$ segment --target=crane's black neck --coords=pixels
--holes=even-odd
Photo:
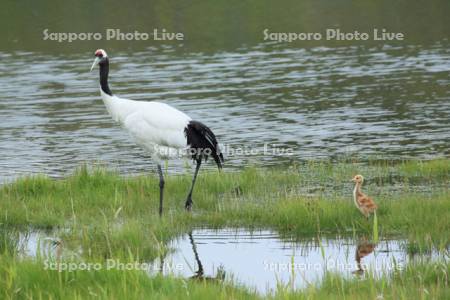
[[[111,96],[112,96],[112,93],[110,89],[108,84],[109,64],[109,60],[106,56],[106,58],[102,60],[99,64],[100,74],[100,85],[103,92]]]

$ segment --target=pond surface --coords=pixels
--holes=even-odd
[[[273,291],[280,285],[291,288],[304,288],[311,284],[319,284],[326,271],[334,272],[348,277],[357,276],[364,276],[368,273],[376,277],[398,270],[402,270],[410,260],[429,259],[435,259],[439,256],[435,253],[427,257],[410,257],[405,250],[406,240],[382,240],[376,245],[363,239],[355,241],[349,238],[328,239],[322,238],[319,242],[316,238],[297,242],[281,239],[276,233],[264,230],[251,232],[244,230],[229,229],[219,230],[206,230],[193,230],[192,233],[175,240],[170,245],[176,250],[163,259],[164,274],[173,274],[198,279],[203,278],[207,280],[230,280],[255,289],[262,293]],[[159,259],[157,263],[162,264]]]
[[[164,101],[209,125],[216,133],[225,153],[227,168],[238,168],[245,164],[267,165],[288,163],[297,160],[345,157],[376,157],[396,159],[412,157],[426,158],[449,155],[450,133],[450,87],[448,47],[444,44],[437,43],[430,46],[386,47],[378,48],[350,47],[299,49],[287,49],[278,45],[264,44],[239,51],[214,54],[177,54],[169,47],[154,49],[132,54],[112,52],[111,88],[117,95],[143,101]],[[71,172],[82,163],[100,162],[126,173],[154,172],[151,161],[108,116],[99,95],[97,73],[88,73],[93,54],[89,52],[83,54],[58,56],[33,53],[0,53],[0,114],[2,118],[0,125],[0,182],[22,175],[39,172],[58,177]],[[170,161],[169,168],[176,172],[183,169],[184,161]]]
[[[278,286],[296,289],[304,288],[311,284],[320,284],[327,270],[350,278],[368,276],[380,277],[381,275],[403,270],[408,263],[423,260],[448,260],[448,254],[435,251],[429,254],[412,256],[405,251],[407,241],[402,239],[382,239],[377,245],[367,241],[364,237],[353,239],[349,237],[335,238],[309,238],[299,241],[295,241],[280,237],[277,233],[268,230],[224,229],[219,230],[205,229],[198,229],[173,240],[168,245],[171,250],[166,256],[146,263],[141,269],[152,275],[159,273],[197,280],[220,281],[237,283],[256,290],[262,294],[274,292]],[[32,231],[21,233],[17,232],[9,237],[9,246],[21,257],[40,257],[46,265],[52,262],[77,262],[79,266],[83,265],[83,253],[80,247],[66,245],[58,236],[58,231]],[[102,265],[104,269],[111,263],[107,261]]]
[[[450,155],[450,58],[449,0],[419,1],[398,0],[394,6],[390,0],[362,3],[349,0],[334,1],[254,0],[230,4],[224,0],[191,3],[181,0],[161,0],[139,1],[134,5],[123,4],[103,5],[84,0],[57,6],[50,0],[28,2],[6,1],[0,13],[0,33],[2,37],[0,52],[0,183],[25,174],[44,173],[54,177],[64,176],[83,163],[100,163],[129,174],[153,172],[154,167],[148,158],[108,116],[99,96],[97,72],[89,73],[95,49],[105,48],[111,57],[111,89],[119,96],[145,101],[164,101],[211,126],[224,148],[226,168],[238,168],[245,164],[280,165],[297,160],[345,157],[401,159],[446,156]],[[274,32],[324,32],[329,28],[338,28],[343,32],[371,32],[376,28],[405,34],[404,41],[338,41],[328,40],[281,43],[264,40],[264,29]],[[43,39],[45,28],[51,33],[104,32],[112,28],[127,32],[151,32],[155,29],[184,33],[186,39],[180,42],[96,40],[61,42]],[[169,167],[173,173],[184,169],[184,161],[171,161]]]

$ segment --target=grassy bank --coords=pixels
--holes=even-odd
[[[273,168],[269,169],[247,168],[238,172],[223,172],[209,171],[200,174],[194,194],[194,213],[185,213],[183,205],[191,179],[190,173],[167,176],[165,210],[163,218],[158,218],[158,180],[156,176],[122,177],[106,170],[81,168],[68,178],[56,180],[41,176],[19,179],[0,188],[0,269],[2,273],[0,287],[8,298],[16,293],[24,298],[33,293],[44,298],[83,298],[93,293],[105,298],[140,298],[151,295],[156,298],[183,298],[187,295],[196,298],[238,298],[257,297],[252,292],[227,286],[160,277],[150,278],[142,272],[83,272],[76,273],[43,271],[41,261],[18,259],[14,244],[20,231],[38,228],[54,230],[69,248],[81,247],[84,261],[100,262],[107,258],[118,258],[129,261],[146,261],[154,259],[167,251],[166,244],[170,239],[195,227],[239,227],[276,230],[282,235],[301,239],[306,236],[372,236],[373,223],[362,216],[353,204],[351,178],[358,173],[365,175],[366,181],[363,188],[379,204],[378,217],[379,236],[400,236],[408,240],[407,246],[410,252],[424,252],[433,249],[445,250],[450,246],[450,197],[449,193],[450,171],[450,159],[427,161],[411,161],[397,163],[374,161],[364,164],[352,162],[310,162],[292,166],[287,169]],[[278,297],[315,296],[320,299],[335,290],[342,295],[372,297],[381,290],[395,298],[416,295],[411,291],[422,286],[434,295],[448,294],[448,279],[443,279],[443,273],[448,274],[448,264],[414,266],[423,276],[419,279],[407,270],[387,283],[386,279],[349,280],[329,273],[322,286],[312,287],[301,295],[280,290]],[[426,274],[427,280],[418,285]]]

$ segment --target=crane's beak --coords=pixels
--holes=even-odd
[[[92,71],[95,66],[100,62],[100,58],[98,57],[96,57],[91,67],[90,71]]]

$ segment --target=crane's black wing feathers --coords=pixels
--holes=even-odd
[[[200,122],[192,120],[188,124],[184,129],[185,135],[187,139],[187,144],[190,148],[193,160],[200,161],[204,158],[205,162],[210,154],[215,161],[220,170],[224,161],[223,156],[218,146],[217,140],[213,132],[207,126]]]

